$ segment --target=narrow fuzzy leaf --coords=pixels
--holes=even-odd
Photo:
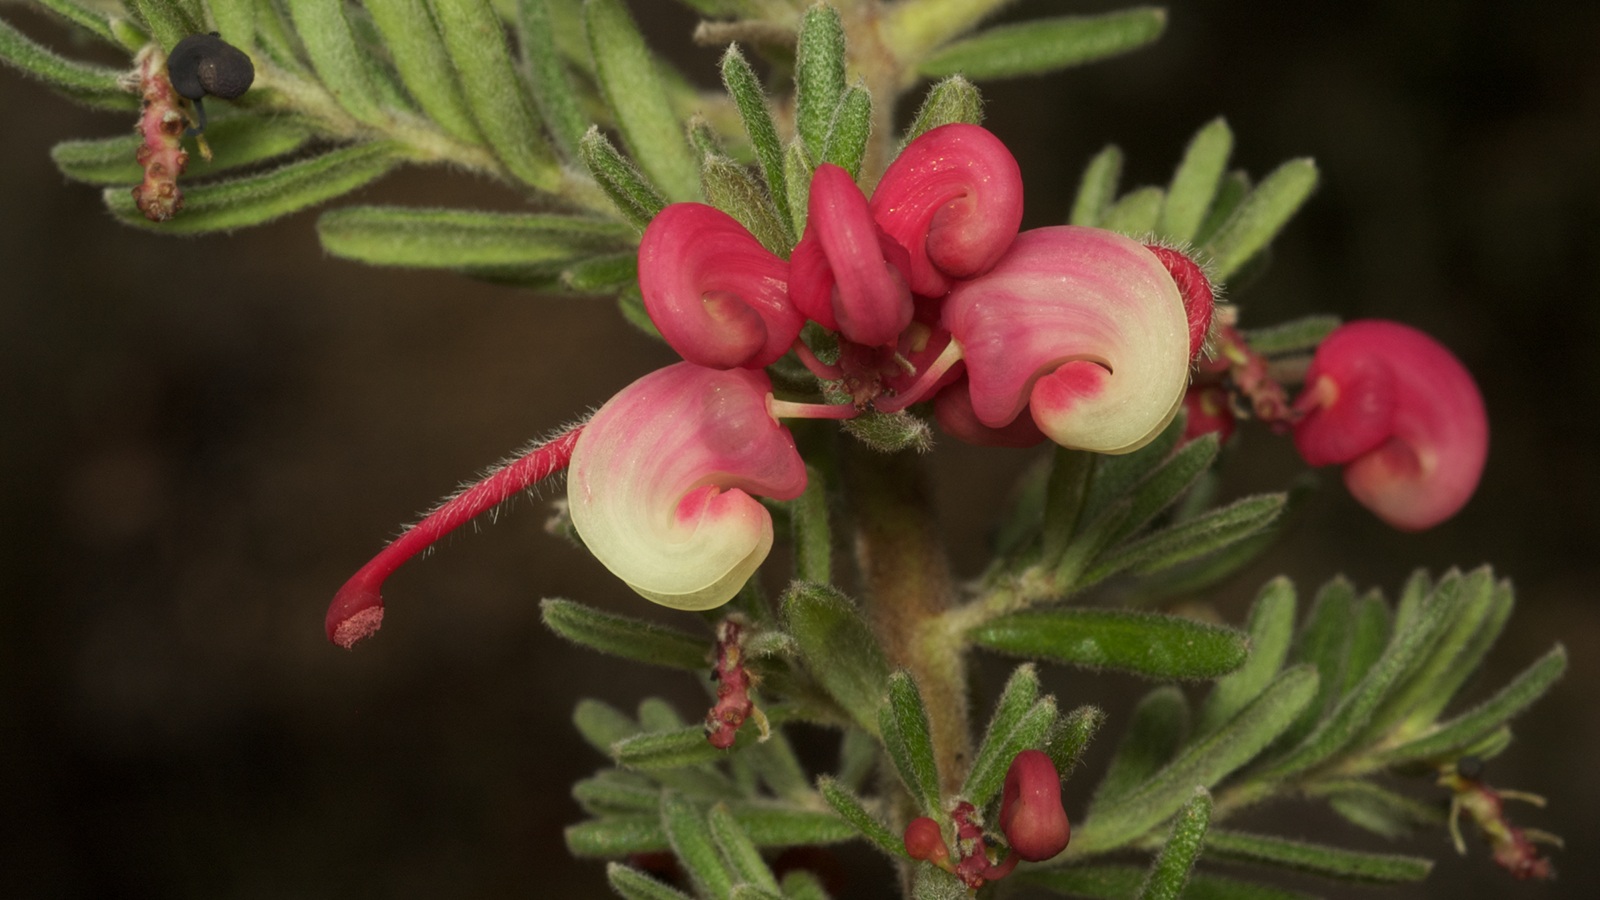
[[[819,877],[809,871],[801,869],[788,872],[784,876],[781,883],[784,897],[788,900],[831,900]]]
[[[1440,807],[1413,799],[1364,780],[1352,780],[1322,784],[1316,790],[1317,795],[1325,797],[1333,810],[1352,824],[1390,839],[1395,839],[1409,835],[1420,827],[1435,827],[1445,824],[1445,815]]]
[[[1217,858],[1279,867],[1345,880],[1374,883],[1394,883],[1418,881],[1426,877],[1433,865],[1431,860],[1403,855],[1368,853],[1272,836],[1216,829],[1207,838],[1207,849]]]
[[[759,778],[776,797],[798,801],[811,795],[812,786],[790,742],[781,729],[773,728],[767,740],[749,744],[739,758],[748,759]]]
[[[969,632],[971,640],[983,647],[1014,655],[1042,658],[1093,669],[1110,669],[1157,679],[1188,679],[1215,678],[1239,668],[1248,654],[1248,641],[1244,634],[1234,629],[1173,616],[1117,610],[1072,608],[1015,613],[997,618]]]
[[[853,603],[830,586],[799,582],[790,588],[782,602],[782,613],[786,628],[794,637],[804,663],[812,676],[856,723],[876,735],[879,727],[878,710],[887,691],[890,671],[882,650]]]
[[[1310,195],[1319,180],[1315,164],[1310,159],[1297,159],[1285,163],[1269,175],[1241,201],[1230,217],[1206,242],[1203,249],[1210,259],[1217,279],[1224,280],[1237,271],[1272,240]]]
[[[1057,564],[1070,546],[1079,529],[1100,455],[1086,451],[1057,447],[1054,451],[1045,490],[1041,530],[1041,562],[1048,567]]]
[[[1156,228],[1157,234],[1165,240],[1186,244],[1194,238],[1214,200],[1223,178],[1234,141],[1233,135],[1225,120],[1218,118],[1208,123],[1193,137],[1171,180]]]
[[[857,832],[874,846],[894,859],[905,859],[904,842],[868,810],[857,795],[838,781],[828,776],[822,776],[818,781],[818,790],[829,805]]]
[[[1208,246],[1213,236],[1227,223],[1244,200],[1250,193],[1253,184],[1248,174],[1239,169],[1230,172],[1223,178],[1211,207],[1192,240],[1192,245],[1203,249]]]
[[[730,896],[730,900],[784,900],[783,895],[776,891],[771,891],[748,884],[735,884]]]
[[[1566,672],[1567,656],[1564,647],[1558,644],[1487,701],[1417,739],[1379,754],[1378,760],[1385,765],[1394,766],[1417,761],[1428,761],[1444,759],[1463,749],[1520,713],[1543,695]]]
[[[789,205],[784,165],[784,151],[760,80],[737,46],[731,44],[722,59],[721,69],[723,82],[739,113],[745,130],[765,178],[768,191],[783,225],[786,243],[780,255],[786,255],[799,236],[791,231],[793,218]]]
[[[608,883],[615,892],[625,900],[694,900],[690,896],[655,879],[638,870],[620,863],[607,863],[606,874]]]
[[[1042,74],[1130,52],[1158,39],[1166,24],[1166,11],[1153,7],[1139,7],[1105,14],[1038,19],[991,28],[967,39],[950,43],[927,58],[917,68],[923,76],[938,77],[959,73],[979,81]]]
[[[1280,576],[1263,586],[1252,608],[1247,628],[1250,648],[1248,659],[1239,669],[1217,681],[1200,710],[1195,730],[1197,736],[1208,734],[1223,724],[1264,690],[1283,667],[1292,640],[1297,600],[1294,586],[1287,578]]]
[[[245,0],[254,6],[256,49],[279,67],[296,74],[311,76],[300,56],[299,41],[292,34],[286,10],[275,0]]]
[[[596,256],[571,264],[562,271],[561,278],[564,285],[575,293],[596,294],[611,294],[637,282],[637,253],[626,252]]]
[[[579,733],[590,745],[603,754],[610,756],[612,745],[639,732],[640,728],[637,722],[625,713],[602,701],[590,698],[586,698],[579,701],[574,710],[573,723]]]
[[[1125,570],[1146,574],[1164,570],[1228,547],[1270,526],[1283,511],[1287,497],[1281,493],[1249,497],[1190,520],[1176,524],[1108,553],[1087,572],[1079,584],[1085,586]]]
[[[1144,239],[1153,237],[1164,199],[1164,192],[1160,187],[1147,186],[1132,190],[1103,211],[1099,226],[1138,239]]]
[[[425,0],[364,0],[363,6],[369,14],[387,49],[404,86],[426,114],[452,135],[470,144],[479,144],[482,140],[451,65],[450,58]]]
[[[879,709],[880,734],[887,750],[909,792],[919,803],[924,814],[937,814],[942,808],[939,777],[926,709],[915,681],[904,670],[891,674],[888,682],[887,701]]]
[[[648,732],[660,732],[682,728],[687,724],[671,703],[663,698],[651,696],[641,700],[638,707],[638,719],[642,728]]]
[[[707,742],[704,726],[696,724],[668,729],[646,731],[621,739],[612,745],[611,754],[617,763],[630,769],[649,771],[667,770],[713,763],[725,757],[729,751],[721,750]],[[740,730],[734,746],[736,750],[757,740],[753,728]]]
[[[1154,861],[1139,894],[1139,900],[1178,900],[1189,881],[1193,867],[1207,841],[1209,825],[1213,808],[1212,796],[1203,788],[1197,788],[1193,797],[1179,812],[1175,818],[1168,838]]]
[[[1129,492],[1131,503],[1130,513],[1119,532],[1119,537],[1131,535],[1173,504],[1193,486],[1199,477],[1212,466],[1219,450],[1219,441],[1213,433],[1194,439],[1183,445],[1133,487]]]
[[[1184,426],[1179,415],[1154,440],[1132,453],[1112,456],[1098,455],[1088,495],[1085,500],[1083,515],[1087,518],[1096,517],[1114,502],[1122,498],[1154,468],[1169,457],[1181,442]]]
[[[1312,352],[1330,334],[1342,324],[1340,317],[1329,315],[1314,315],[1273,326],[1242,331],[1243,337],[1253,350],[1267,356]]]
[[[1075,769],[1090,741],[1107,719],[1105,712],[1097,707],[1085,705],[1058,716],[1045,749],[1064,779]]]
[[[190,178],[220,173],[290,153],[304,145],[310,138],[310,130],[289,120],[268,119],[252,116],[213,117],[205,135],[214,152],[214,159],[208,163],[193,153],[183,183],[186,188]],[[136,184],[144,177],[135,157],[142,139],[132,133],[109,138],[61,142],[51,149],[51,157],[63,175],[76,181],[103,186]]]
[[[584,810],[592,815],[603,815],[650,812],[658,809],[661,789],[646,779],[615,770],[605,770],[590,778],[581,780],[573,785],[572,796]]]
[[[1003,745],[1038,699],[1040,688],[1036,667],[1028,662],[1017,667],[1007,681],[996,703],[994,712],[977,751],[961,793],[981,808],[989,798],[975,799],[972,787],[976,780],[986,780],[987,776],[978,773],[998,767],[1003,769],[1015,754],[1006,755]]]
[[[343,147],[270,170],[231,180],[211,182],[186,188],[182,212],[164,223],[151,223],[139,212],[129,191],[109,187],[104,193],[104,202],[114,215],[129,224],[173,234],[191,234],[234,229],[256,225],[323,203],[374,181],[401,163],[395,147],[381,141]]]
[[[335,255],[377,265],[431,268],[460,268],[562,264],[593,256],[597,250],[625,248],[632,239],[628,227],[601,219],[557,215],[395,207],[349,207],[322,214],[317,225],[324,248]]]
[[[565,829],[564,836],[569,853],[579,858],[614,858],[634,853],[655,852],[669,849],[659,813],[640,813],[638,814],[610,816],[585,821]]]
[[[858,177],[871,133],[872,123],[872,97],[861,83],[848,88],[841,98],[827,131],[821,156],[822,161],[843,167],[853,179]]]
[[[1215,733],[1191,744],[1170,763],[1140,787],[1109,808],[1092,811],[1084,825],[1076,831],[1070,850],[1086,855],[1126,845],[1163,822],[1187,802],[1196,786],[1211,787],[1252,759],[1278,736],[1311,699],[1316,689],[1316,671],[1306,665],[1285,670],[1260,696]]]
[[[685,870],[699,895],[708,896],[714,900],[726,900],[736,879],[724,863],[706,819],[706,813],[686,799],[670,791],[662,795],[660,812],[664,832],[680,866]]]
[[[840,739],[838,772],[835,778],[839,783],[853,790],[858,790],[876,768],[880,757],[879,744],[873,736],[862,730],[848,727]]]
[[[1106,211],[1115,199],[1123,165],[1123,154],[1115,145],[1108,145],[1088,163],[1083,173],[1069,219],[1069,224],[1094,227],[1100,227]]]
[[[1385,734],[1405,722],[1410,732],[1431,725],[1469,676],[1478,669],[1511,614],[1511,593],[1498,589],[1491,571],[1485,566],[1461,577],[1451,620],[1421,666],[1404,684],[1399,686],[1375,713],[1367,729],[1369,736]]]
[[[506,35],[494,7],[486,0],[430,0],[440,35],[477,128],[511,176],[542,191],[554,193],[560,189],[564,179],[552,149],[540,129],[524,90],[524,83],[512,61]]]
[[[787,146],[784,159],[785,182],[788,194],[788,202],[793,223],[791,231],[795,234],[803,234],[806,226],[810,182],[815,165],[812,157],[798,139]]]
[[[597,77],[627,147],[644,172],[673,200],[682,201],[699,198],[699,168],[663,87],[663,77],[623,0],[584,0],[584,20]]]
[[[553,631],[570,641],[608,654],[646,663],[696,671],[708,668],[709,643],[705,639],[646,621],[604,612],[586,605],[562,599],[546,599],[541,602],[542,620]]]
[[[367,53],[358,43],[347,18],[346,7],[342,0],[285,0],[293,23],[318,78],[340,105],[358,121],[377,126],[385,125],[390,118],[369,71],[370,60]]]
[[[779,892],[779,885],[771,870],[763,860],[757,847],[737,822],[724,803],[712,807],[706,819],[713,840],[736,883],[743,883],[774,893]]]
[[[1019,880],[1068,896],[1098,900],[1134,900],[1148,875],[1146,869],[1125,865],[1095,864],[1025,870],[1018,875]],[[1194,873],[1181,897],[1185,900],[1314,900],[1310,895],[1206,873]]]
[[[979,125],[983,120],[983,99],[977,87],[963,76],[958,74],[940,80],[930,88],[902,139],[901,148],[928,131],[947,124],[961,123]]]
[[[117,39],[110,26],[106,12],[86,6],[75,0],[38,0],[39,5],[60,17],[110,43],[117,44]]]
[[[1132,713],[1128,732],[1118,746],[1106,771],[1091,800],[1090,809],[1112,805],[1136,790],[1163,767],[1170,763],[1187,737],[1190,719],[1189,707],[1183,692],[1175,686],[1167,685],[1153,690],[1145,695]]]
[[[93,107],[120,110],[132,110],[138,107],[137,97],[119,87],[120,70],[71,60],[60,56],[29,38],[6,21],[0,18],[0,60],[16,67],[26,74],[42,81],[73,99]]]
[[[843,422],[843,431],[880,453],[889,454],[905,451],[925,452],[932,447],[933,440],[932,433],[927,421],[906,411],[902,410],[891,414],[885,414],[870,411]]]
[[[829,128],[846,89],[845,56],[845,37],[838,11],[820,2],[806,10],[801,20],[795,53],[795,125],[800,138],[812,159],[823,160]]]
[[[589,119],[580,106],[580,95],[568,71],[557,44],[550,0],[517,0],[518,37],[531,96],[545,124],[565,159],[577,160],[580,141],[589,124]]]
[[[1301,716],[1281,737],[1282,746],[1291,747],[1299,743],[1341,698],[1345,663],[1353,630],[1356,600],[1353,586],[1341,576],[1329,582],[1320,589],[1309,614],[1294,644],[1290,658],[1293,663],[1314,665],[1319,673],[1319,692]],[[1364,677],[1363,671],[1354,677]]]
[[[151,36],[167,51],[185,37],[200,32],[202,23],[194,10],[178,0],[131,0],[129,7],[138,14],[148,28]]]
[[[641,233],[649,223],[668,203],[663,196],[630,161],[623,157],[597,127],[591,127],[580,140],[580,156],[585,166],[625,219]]]
[[[818,468],[807,466],[807,486],[800,497],[792,503],[795,538],[796,574],[803,581],[825,584],[832,581],[831,553],[832,549],[832,532],[829,520],[826,478]]]
[[[766,249],[781,256],[787,256],[792,246],[787,226],[780,218],[771,198],[745,167],[723,155],[707,155],[702,162],[701,179],[703,194],[708,203],[728,213],[756,237]]]
[[[1064,596],[1093,582],[1086,581],[1086,574],[1092,564],[1101,557],[1123,530],[1123,525],[1132,513],[1132,499],[1127,497],[1121,497],[1094,516],[1074,536],[1055,566],[1054,580],[1057,590]]]

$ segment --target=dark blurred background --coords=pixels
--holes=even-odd
[[[63,182],[46,155],[57,140],[118,134],[130,121],[80,110],[8,70],[0,72],[0,119],[7,123],[0,191],[0,805],[0,895],[23,897],[603,897],[601,865],[567,859],[561,829],[580,818],[567,786],[603,762],[569,727],[572,703],[593,695],[630,709],[645,692],[665,693],[691,718],[705,707],[691,680],[601,660],[555,639],[538,624],[538,598],[563,595],[612,609],[662,616],[542,527],[546,513],[531,501],[389,582],[389,624],[353,654],[331,648],[320,632],[325,601],[402,522],[500,455],[595,404],[672,355],[624,325],[606,301],[540,297],[442,274],[370,269],[323,256],[308,214],[231,236],[167,240],[113,224],[93,189]],[[1519,822],[1566,835],[1555,884],[1516,884],[1493,866],[1480,842],[1458,859],[1438,832],[1399,845],[1441,860],[1429,882],[1388,892],[1305,883],[1330,896],[1489,897],[1595,896],[1600,716],[1594,714],[1597,556],[1600,269],[1600,7],[1589,1],[1306,4],[1208,0],[1175,5],[1165,39],[1145,52],[1053,78],[988,86],[990,126],[1016,150],[1028,183],[1029,225],[1060,222],[1084,161],[1109,141],[1127,151],[1125,186],[1166,181],[1190,133],[1220,113],[1237,133],[1236,162],[1259,176],[1290,156],[1319,160],[1322,187],[1276,247],[1267,276],[1234,295],[1249,326],[1318,311],[1406,320],[1440,337],[1478,374],[1494,425],[1490,463],[1477,498],[1454,520],[1422,536],[1394,534],[1353,504],[1332,474],[1298,526],[1266,561],[1208,596],[1234,622],[1265,577],[1287,570],[1308,592],[1335,573],[1394,591],[1413,567],[1492,564],[1518,583],[1520,608],[1474,689],[1481,697],[1559,640],[1575,655],[1568,678],[1518,723],[1519,741],[1488,770],[1494,783],[1549,795],[1551,808],[1512,807]],[[1027,455],[945,445],[934,454],[947,536],[968,571],[981,559],[987,513]],[[358,202],[515,206],[496,185],[437,171],[406,171],[351,198]],[[1231,494],[1283,484],[1299,470],[1285,442],[1248,429],[1225,468]],[[1052,681],[1065,703],[1102,702],[1121,714],[1140,684],[1078,675]],[[635,3],[660,47],[686,48],[691,20],[670,3]],[[1386,846],[1313,808],[1289,807],[1278,819],[1358,847]],[[884,896],[889,870],[864,852],[842,855],[848,897]],[[63,47],[60,28],[9,3],[4,16]],[[678,58],[709,82],[717,52],[688,49]],[[1018,12],[1093,11],[1113,4],[1026,2]],[[1121,733],[1114,721],[1097,745],[1102,755]]]

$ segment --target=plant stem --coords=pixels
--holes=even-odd
[[[841,454],[846,487],[853,500],[857,560],[864,578],[869,620],[892,665],[909,671],[917,683],[927,708],[943,793],[950,794],[959,788],[971,759],[965,655],[959,632],[944,627],[943,614],[954,606],[957,592],[946,554],[935,527],[924,467],[915,453],[883,454],[849,441]]]

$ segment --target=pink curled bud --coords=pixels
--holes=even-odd
[[[903,836],[904,848],[911,858],[925,861],[944,867],[949,867],[949,851],[937,822],[929,817],[919,817],[908,823]]]
[[[1022,859],[1033,862],[1049,859],[1060,853],[1070,843],[1071,827],[1062,805],[1060,778],[1050,757],[1042,751],[1031,749],[1018,753],[1009,767],[1004,784],[1000,817],[1000,826],[1014,854]]]
[[[1305,389],[1293,407],[1304,416],[1294,425],[1294,443],[1310,465],[1345,464],[1344,480],[1353,497],[1387,523],[1402,531],[1417,531],[1439,524],[1464,506],[1478,484],[1487,455],[1488,425],[1482,397],[1470,373],[1449,351],[1427,334],[1403,324],[1379,320],[1364,320],[1344,324],[1321,343],[1308,370]]]
[[[826,162],[815,169],[810,190],[806,233],[790,255],[790,299],[802,314],[853,342],[875,347],[894,343],[913,318],[913,302],[903,274],[910,266],[907,251],[879,228],[859,188],[844,169]]]
[[[1012,154],[998,138],[980,126],[956,123],[932,129],[911,142],[889,166],[872,195],[871,210],[878,224],[910,253],[910,268],[904,272],[914,294],[936,298],[947,293],[952,279],[975,277],[991,269],[1015,238],[1023,216],[1023,188],[1020,170]]]
[[[1179,289],[1168,269],[1149,249],[1116,233],[1099,229],[1065,226],[1024,231],[990,272],[955,286],[945,301],[943,322],[963,348],[973,413],[984,426],[999,429],[1009,424],[1027,407],[1041,432],[1062,446],[1106,453],[1129,453],[1153,439],[1177,413],[1189,378],[1190,325]]]
[[[712,368],[761,368],[784,356],[798,335],[805,319],[788,301],[788,264],[765,247],[732,217],[711,206],[695,203],[677,203],[664,208],[647,227],[638,252],[640,286],[646,310],[666,341],[688,361]]]
[[[708,610],[729,601],[766,557],[774,538],[770,515],[751,493],[782,500],[798,497],[806,486],[805,468],[789,431],[777,422],[767,408],[772,386],[764,372],[741,369],[717,370],[681,362],[645,376],[619,392],[596,413],[574,447],[569,474],[568,499],[572,523],[592,555],[637,592],[658,604],[685,610]]]

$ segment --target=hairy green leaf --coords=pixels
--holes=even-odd
[[[286,0],[294,25],[318,78],[341,106],[357,120],[370,125],[383,126],[389,122],[390,114],[372,77],[370,56],[358,42],[347,17],[346,5],[341,0]]]
[[[290,153],[304,145],[311,137],[308,127],[288,119],[269,119],[252,116],[212,117],[205,136],[214,152],[214,159],[208,163],[192,153],[183,184],[187,187],[192,177],[204,177]],[[131,133],[109,138],[61,142],[51,149],[52,159],[63,175],[74,180],[95,185],[132,185],[142,181],[143,173],[135,157],[141,142],[138,135]]]
[[[1182,440],[1184,425],[1181,414],[1173,420],[1156,438],[1132,453],[1116,455],[1096,455],[1096,466],[1084,505],[1083,515],[1087,520],[1096,517],[1114,502],[1122,498],[1153,469],[1172,454]]]
[[[781,884],[784,897],[788,900],[831,900],[818,876],[807,870],[801,869],[788,872],[783,877]]]
[[[1045,749],[1064,779],[1068,777],[1078,764],[1087,745],[1107,719],[1105,712],[1097,707],[1085,705],[1058,716]]]
[[[980,808],[989,800],[990,793],[981,797],[975,796],[974,783],[993,780],[989,772],[995,770],[1003,771],[1017,751],[1006,752],[1006,745],[1011,735],[1038,700],[1040,688],[1036,667],[1028,662],[1017,667],[1007,681],[996,703],[995,709],[960,792]]]
[[[81,3],[77,0],[38,0],[39,5],[77,26],[113,44],[119,44],[110,26],[106,12]]]
[[[578,160],[580,140],[590,123],[580,105],[580,96],[558,48],[550,0],[517,0],[518,36],[532,99],[563,157],[569,160]]]
[[[796,48],[795,73],[795,127],[812,160],[824,161],[828,131],[846,88],[845,61],[845,36],[839,14],[833,7],[819,3],[806,10],[801,20]]]
[[[1219,442],[1215,434],[1208,434],[1194,439],[1184,444],[1129,490],[1131,505],[1129,515],[1117,533],[1118,539],[1131,535],[1173,504],[1191,488],[1199,478],[1215,461],[1219,448]]]
[[[765,179],[770,196],[784,229],[785,244],[779,255],[785,255],[798,238],[792,231],[794,218],[789,206],[789,196],[785,175],[783,146],[779,138],[764,91],[758,77],[736,45],[730,45],[723,57],[721,67],[723,82],[738,111]]]
[[[704,811],[677,794],[667,792],[662,795],[660,810],[664,832],[680,866],[685,870],[700,896],[708,896],[714,900],[727,900],[736,878],[726,865],[718,849]]]
[[[1141,574],[1158,572],[1224,549],[1269,527],[1283,513],[1287,495],[1278,493],[1248,497],[1200,516],[1168,527],[1105,554],[1081,579],[1080,586],[1087,586],[1126,569]]]
[[[602,701],[590,698],[586,698],[579,701],[574,710],[573,722],[580,735],[595,749],[609,757],[614,744],[639,732],[640,728],[637,722],[625,713]]]
[[[744,883],[776,894],[779,890],[779,885],[771,870],[763,860],[757,847],[734,818],[725,804],[718,804],[710,809],[707,820],[712,837],[736,883]]]
[[[1092,669],[1111,669],[1158,679],[1187,679],[1214,678],[1238,668],[1247,656],[1247,638],[1239,631],[1179,617],[1120,610],[1073,608],[1015,613],[991,620],[968,634],[980,646],[1015,655],[1044,658]]]
[[[1383,883],[1418,881],[1426,877],[1433,865],[1432,861],[1420,857],[1362,852],[1273,836],[1215,829],[1207,838],[1207,849],[1218,858],[1279,867],[1352,881]]]
[[[32,40],[4,20],[0,18],[0,60],[16,67],[26,74],[41,80],[72,99],[93,107],[117,110],[133,110],[138,108],[138,98],[119,86],[120,70],[66,59]]]
[[[1217,681],[1200,710],[1195,729],[1196,736],[1208,734],[1223,724],[1264,690],[1282,668],[1287,657],[1292,637],[1297,600],[1293,583],[1281,576],[1266,584],[1259,593],[1251,611],[1247,628],[1250,644],[1249,657],[1239,669]]]
[[[842,96],[831,121],[823,144],[822,161],[843,167],[853,179],[859,176],[872,128],[872,97],[863,84],[857,84],[847,89]]]
[[[629,160],[622,156],[597,127],[591,127],[580,140],[580,155],[585,166],[625,219],[642,233],[649,223],[668,203],[662,195]]]
[[[660,63],[653,57],[623,0],[585,0],[584,20],[599,82],[629,151],[645,173],[673,200],[684,201],[699,198],[699,173],[697,163],[665,92]]]
[[[619,253],[595,256],[571,264],[561,271],[562,283],[573,292],[591,294],[610,294],[631,286],[636,286],[637,274],[637,252],[625,251]]]
[[[799,235],[804,233],[807,220],[810,181],[816,164],[802,142],[796,140],[788,145],[784,158],[785,183],[787,188],[790,213],[793,220],[792,233]]]
[[[1193,798],[1181,808],[1174,820],[1170,834],[1154,861],[1139,894],[1139,900],[1178,900],[1189,881],[1192,869],[1205,844],[1213,807],[1212,796],[1203,788],[1196,788]]]
[[[1146,870],[1128,865],[1080,865],[1076,866],[1025,870],[1018,875],[1020,880],[1069,896],[1097,900],[1135,900],[1148,875]],[[1182,895],[1183,900],[1312,900],[1310,895],[1206,873],[1194,873]]]
[[[764,801],[746,801],[728,800],[727,804],[733,818],[755,845],[765,848],[842,842],[857,837],[857,832],[834,813],[793,807]],[[567,828],[565,834],[568,850],[578,857],[617,857],[635,853],[657,852],[670,849],[659,813],[611,816],[589,820]]]
[[[788,631],[794,636],[804,663],[812,676],[856,723],[876,735],[879,727],[878,711],[888,690],[889,668],[882,650],[853,603],[830,586],[810,583],[796,583],[785,595],[782,602],[782,614]]]
[[[1269,356],[1313,351],[1324,339],[1343,323],[1339,317],[1331,315],[1312,315],[1278,325],[1242,331],[1243,337],[1252,349],[1259,353]]]
[[[1096,227],[1100,226],[1107,210],[1114,201],[1123,166],[1123,155],[1120,149],[1113,145],[1108,145],[1088,163],[1083,173],[1069,219],[1069,224]]]
[[[1205,242],[1204,249],[1211,259],[1215,277],[1222,281],[1236,272],[1270,242],[1306,200],[1317,184],[1318,174],[1314,163],[1308,159],[1297,159],[1285,163],[1271,173],[1242,200],[1226,221]]]
[[[1508,584],[1497,584],[1489,567],[1482,567],[1459,578],[1460,593],[1452,619],[1425,662],[1406,684],[1392,694],[1374,716],[1367,733],[1374,736],[1389,732],[1397,725],[1402,733],[1413,733],[1432,724],[1464,683],[1477,670],[1509,619],[1513,605],[1513,595]]]
[[[796,576],[804,581],[826,584],[832,582],[832,535],[827,498],[827,482],[822,472],[814,466],[807,466],[806,490],[792,504],[795,538]]]
[[[1090,802],[1091,809],[1115,804],[1119,799],[1135,791],[1164,766],[1170,763],[1187,737],[1190,719],[1189,707],[1183,692],[1175,686],[1167,685],[1155,689],[1145,695],[1132,713],[1128,732],[1120,743]]]
[[[1155,230],[1162,239],[1185,245],[1195,237],[1218,192],[1234,142],[1232,133],[1225,120],[1218,118],[1208,123],[1194,136],[1172,178]]]
[[[864,730],[853,728],[846,728],[840,740],[837,779],[839,783],[853,790],[859,790],[876,768],[880,757],[880,746],[875,738]]]
[[[404,86],[426,114],[452,135],[470,144],[480,144],[482,140],[467,104],[426,0],[364,0],[363,6],[371,16],[373,24],[381,36]]]
[[[822,776],[817,782],[818,790],[829,805],[854,829],[874,846],[892,858],[901,859],[908,858],[904,849],[904,842],[866,808],[861,799],[851,790],[832,777]]]
[[[650,812],[659,809],[661,788],[653,782],[637,774],[615,770],[603,770],[593,777],[581,780],[573,785],[572,796],[587,813],[598,816],[603,815]]]
[[[932,86],[929,90],[902,139],[901,148],[930,130],[947,124],[962,123],[977,125],[983,122],[983,100],[978,88],[964,77],[958,74],[943,79]]]
[[[326,250],[335,255],[377,265],[459,269],[508,266],[564,265],[592,256],[598,251],[626,247],[631,238],[628,227],[608,220],[558,215],[396,207],[351,207],[323,213],[318,222],[318,233]]]
[[[939,77],[960,73],[979,81],[1042,74],[1095,61],[1135,50],[1159,38],[1167,20],[1165,10],[1153,7],[1138,7],[1094,16],[1073,16],[1039,19],[991,28],[970,38],[951,43],[931,55],[917,67],[920,75]]]
[[[1441,808],[1394,792],[1367,781],[1353,779],[1321,783],[1314,788],[1314,795],[1325,797],[1334,811],[1356,826],[1391,839],[1409,835],[1419,827],[1436,827],[1445,824],[1445,815]]]
[[[1319,675],[1319,688],[1316,696],[1299,718],[1281,737],[1282,746],[1289,747],[1301,741],[1342,697],[1343,675],[1353,629],[1356,599],[1353,586],[1340,576],[1325,584],[1320,590],[1292,649],[1291,662],[1309,664],[1317,668]]]
[[[200,32],[202,23],[197,8],[192,8],[180,0],[129,0],[129,9],[135,12],[148,28],[151,36],[167,51],[185,37]]]
[[[1098,456],[1087,451],[1058,447],[1053,452],[1048,477],[1043,494],[1042,522],[1040,526],[1041,546],[1041,561],[1045,566],[1057,565],[1070,546],[1080,526],[1091,483],[1096,471]]]
[[[626,900],[694,900],[690,896],[645,874],[638,870],[614,861],[606,866],[606,874],[608,883],[617,894]]]
[[[1456,754],[1521,712],[1542,696],[1565,672],[1567,661],[1565,648],[1558,644],[1487,701],[1416,739],[1380,754],[1377,761],[1390,766],[1425,760],[1441,760]]]
[[[745,168],[726,156],[708,154],[702,162],[701,175],[704,196],[710,204],[726,212],[742,225],[770,251],[781,256],[787,256],[791,245],[787,226],[779,217],[772,200],[764,189]]]
[[[1164,199],[1164,190],[1158,187],[1144,186],[1129,192],[1105,209],[1101,217],[1100,226],[1136,239],[1144,239],[1153,235]]]
[[[915,681],[905,671],[898,671],[889,676],[887,700],[879,709],[880,734],[887,750],[911,796],[917,800],[924,814],[938,814],[942,808],[939,776],[930,731],[928,715]]]
[[[562,599],[545,599],[540,603],[544,623],[559,635],[573,642],[606,653],[641,662],[695,671],[707,668],[709,642],[705,639],[646,621],[604,612],[589,606]]]

